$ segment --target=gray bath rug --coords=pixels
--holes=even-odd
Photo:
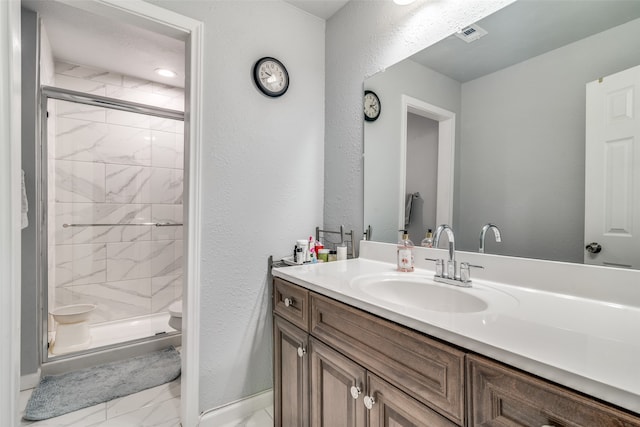
[[[121,361],[106,364],[60,375],[43,377],[29,399],[23,419],[36,421],[51,418],[137,392],[172,381],[180,375],[181,366],[180,355],[173,346],[163,350]]]

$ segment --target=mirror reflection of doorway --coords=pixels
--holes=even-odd
[[[640,225],[640,200],[637,189],[640,179],[640,151],[635,146],[640,138],[640,108],[633,96],[640,90],[640,65],[589,83],[586,87],[586,111],[587,115],[585,172],[585,264],[603,265],[627,268],[640,268],[640,234],[637,229]]]
[[[410,236],[415,239],[414,243],[418,245],[428,229],[434,230],[437,226],[436,221],[438,156],[438,129],[439,125],[437,121],[409,112],[407,116],[407,131],[406,178],[407,206],[410,206],[410,210],[405,207],[405,225]]]
[[[399,229],[407,228],[411,239],[418,244],[425,236],[428,228],[434,229],[440,224],[452,224],[453,198],[453,179],[455,144],[455,113],[402,94],[401,125],[401,134],[400,201]],[[408,209],[413,208],[414,202],[417,209],[410,213]],[[410,207],[408,201],[412,202]]]

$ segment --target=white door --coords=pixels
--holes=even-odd
[[[587,84],[586,89],[585,227],[585,248],[584,263],[589,264],[636,268],[640,268],[640,94],[640,65]]]

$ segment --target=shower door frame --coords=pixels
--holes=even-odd
[[[48,237],[49,225],[48,214],[49,210],[48,185],[49,181],[48,160],[49,147],[48,134],[48,125],[49,115],[47,109],[50,100],[56,100],[139,114],[180,121],[184,122],[185,116],[184,112],[81,92],[50,86],[40,86],[40,167],[36,169],[40,176],[36,178],[40,185],[40,202],[43,208],[38,210],[38,215],[41,215],[38,223],[39,249],[40,259],[39,263],[40,271],[38,275],[39,283],[38,287],[41,301],[40,307],[41,313],[40,325],[41,349],[41,363],[51,362],[48,352],[49,342],[48,336],[49,326],[49,303],[48,299],[49,279],[49,271],[48,266],[49,256]],[[91,349],[73,352],[55,357],[56,361],[119,347],[125,344],[133,344],[158,339],[157,335]],[[185,169],[184,173],[188,173],[188,163]],[[177,333],[172,333],[165,336]]]

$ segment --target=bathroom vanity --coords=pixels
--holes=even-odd
[[[360,259],[327,264],[274,269],[273,298],[274,328],[274,413],[276,426],[414,426],[468,426],[491,425],[536,426],[640,426],[640,386],[634,359],[638,350],[637,340],[610,349],[612,358],[599,358],[610,353],[603,350],[598,330],[593,330],[590,342],[580,343],[571,339],[585,336],[579,326],[591,327],[588,317],[582,317],[571,304],[582,304],[590,316],[600,316],[589,299],[563,294],[554,295],[538,289],[521,288],[480,280],[469,290],[455,289],[427,280],[432,271],[418,268],[415,273],[394,273],[394,263],[380,261],[393,254],[394,245],[367,242]],[[553,303],[545,303],[544,298],[560,298],[562,306],[579,316],[571,327],[555,317]],[[618,308],[626,322],[640,319],[638,308]],[[443,251],[421,249],[415,258],[425,254],[442,256]],[[531,301],[544,320],[536,319],[530,310]],[[602,322],[617,322],[621,318],[609,315]],[[615,357],[612,352],[630,350],[622,357]],[[612,332],[611,341],[622,339],[616,332]]]

